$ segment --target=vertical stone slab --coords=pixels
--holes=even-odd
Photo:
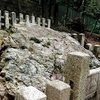
[[[5,28],[9,28],[9,12],[7,11],[4,12],[5,24]]]
[[[41,22],[41,20],[38,16],[37,21],[38,26],[40,26]]]
[[[79,35],[79,41],[82,46],[84,46],[85,39],[85,35],[82,33],[80,34]]]
[[[87,43],[85,47],[87,49],[91,51],[92,49],[92,44],[88,43]]]
[[[71,88],[71,95],[70,100],[85,100],[86,92],[86,85],[87,77],[89,73],[89,62],[90,58],[89,55],[81,52],[72,52],[68,54],[67,63],[66,69],[65,82],[69,84],[70,84]]]
[[[50,28],[51,26],[51,20],[49,19],[47,19],[47,27]]]
[[[19,13],[19,23],[22,24],[23,24],[23,14],[21,13]]]
[[[29,15],[26,15],[25,18],[26,25],[29,25],[30,21],[29,20]]]
[[[45,27],[45,18],[42,18],[42,26]]]
[[[70,86],[67,84],[58,80],[53,80],[55,81],[52,81],[48,83],[47,84],[46,92],[47,98],[47,100],[70,100]]]
[[[75,32],[73,35],[72,33],[72,37],[77,40],[78,40],[77,35]]]
[[[17,92],[15,96],[15,100],[46,100],[46,95],[40,91],[36,89],[36,88],[31,86],[27,87],[23,87],[21,86]]]
[[[31,17],[32,25],[33,25],[37,24],[35,22],[35,16],[32,15]]]
[[[98,81],[97,85],[98,83],[97,88],[97,96],[96,100],[100,100],[100,69],[99,67],[98,77]]]
[[[0,11],[0,30],[1,28],[1,9]]]
[[[16,22],[16,13],[15,12],[11,12],[12,18],[11,17],[12,22],[12,26],[15,26]]]

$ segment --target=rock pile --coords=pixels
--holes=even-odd
[[[16,27],[17,28],[12,30],[16,31],[16,32],[5,38],[2,44],[0,63],[0,70],[1,68],[0,76],[4,78],[6,82],[5,83],[6,88],[10,95],[14,95],[19,86],[23,85],[28,86],[33,86],[44,92],[45,92],[45,86],[48,81],[55,79],[59,79],[63,81],[64,81],[64,69],[66,65],[67,54],[70,52],[76,51],[80,51],[89,54],[91,58],[91,63],[93,68],[94,64],[99,66],[100,62],[97,61],[93,54],[89,51],[85,49],[75,40],[68,35],[67,33],[55,31],[51,29],[47,29],[43,27],[33,26],[29,27],[17,25]]]

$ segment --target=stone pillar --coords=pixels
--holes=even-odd
[[[79,41],[82,46],[84,46],[85,39],[85,35],[82,33],[80,34],[79,35]]]
[[[36,88],[31,86],[27,87],[23,87],[21,86],[15,95],[15,100],[46,100],[46,95],[40,91],[36,89]]]
[[[45,18],[42,18],[42,26],[45,27]]]
[[[1,28],[1,9],[0,11],[0,30]]]
[[[93,53],[97,58],[98,56],[98,55],[100,52],[100,45],[94,45],[93,52]]]
[[[81,52],[72,52],[68,54],[67,63],[66,69],[65,82],[69,84],[71,87],[71,93],[70,100],[85,100],[86,92],[86,87],[87,77],[89,73],[89,67],[90,59],[89,55]]]
[[[29,20],[29,15],[26,15],[25,18],[26,25],[29,25],[30,21]]]
[[[12,21],[12,26],[15,26],[16,22],[16,13],[14,12],[11,13],[12,17],[11,19]]]
[[[41,22],[40,24],[41,21],[39,17],[38,16],[37,21],[38,26],[40,26]]]
[[[32,25],[33,25],[37,24],[35,22],[35,16],[32,15],[31,17]]]
[[[4,12],[5,24],[5,28],[9,28],[9,12],[7,11]]]
[[[58,80],[53,80],[55,81],[52,81],[48,83],[47,84],[46,92],[47,98],[47,100],[70,100],[70,86],[67,84]]]
[[[96,69],[99,71],[98,73],[98,77],[97,88],[97,96],[96,100],[100,100],[100,72],[100,68]]]
[[[72,37],[77,40],[79,40],[77,38],[77,34],[75,33],[71,35],[73,36]]]
[[[47,27],[50,28],[51,26],[51,20],[49,19],[47,19]]]
[[[21,13],[19,13],[19,23],[22,24],[23,24],[23,14]]]
[[[92,49],[92,44],[88,43],[87,43],[85,47],[87,49],[91,51]]]

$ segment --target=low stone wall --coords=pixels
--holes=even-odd
[[[90,74],[88,76],[87,81],[86,94],[86,100],[100,100],[100,68],[98,68],[90,70]]]

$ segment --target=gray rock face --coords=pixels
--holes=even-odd
[[[39,89],[40,90],[45,92],[45,86],[47,81],[61,77],[57,79],[63,80],[64,73],[64,69],[66,65],[66,61],[67,55],[69,52],[78,51],[80,51],[88,54],[92,57],[90,58],[94,58],[94,56],[92,53],[85,49],[76,41],[68,35],[65,33],[58,32],[51,29],[47,29],[43,27],[33,26],[34,27],[17,26],[15,27],[19,29],[19,33],[15,33],[10,36],[6,38],[3,45],[7,47],[9,47],[3,52],[2,57],[0,64],[0,65],[5,64],[2,66],[2,70],[0,73],[6,80],[6,86],[9,91],[10,95],[14,95],[18,87],[18,86],[22,85],[29,86],[33,86]],[[58,75],[57,77],[54,75]]]

